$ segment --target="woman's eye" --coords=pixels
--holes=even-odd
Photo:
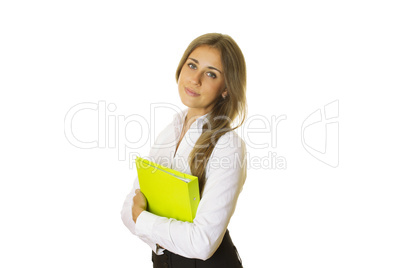
[[[188,66],[192,69],[196,69],[196,67],[193,63],[189,63]]]
[[[207,75],[208,76],[212,78],[216,78],[216,77],[215,73],[211,72],[208,72]]]

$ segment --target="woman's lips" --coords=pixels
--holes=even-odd
[[[191,96],[196,97],[201,95],[193,91],[186,87],[185,86],[185,90],[188,95]]]

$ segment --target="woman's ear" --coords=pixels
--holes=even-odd
[[[228,93],[226,89],[225,89],[222,94],[222,98],[226,99],[225,98],[227,97]]]

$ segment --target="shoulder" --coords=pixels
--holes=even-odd
[[[235,131],[231,130],[223,135],[216,143],[213,154],[216,155],[226,155],[230,154],[237,153],[242,156],[244,156],[245,155],[247,150],[246,145],[244,141]]]
[[[243,185],[244,182],[247,175],[247,154],[246,145],[242,138],[234,131],[229,131],[220,138],[215,146],[209,159],[206,173],[207,181],[209,182],[215,178],[220,182],[226,181],[228,183],[240,183],[238,185]]]
[[[238,148],[245,148],[246,146],[244,140],[233,130],[231,130],[223,135],[218,141],[216,145],[217,148],[224,148],[228,146]]]
[[[174,140],[174,136],[175,130],[173,122],[171,122],[162,129],[156,137],[155,142],[154,140],[154,145],[158,145],[166,143],[168,141],[172,141]]]
[[[186,113],[186,110],[181,110],[180,112],[176,112],[172,117],[170,121],[165,125],[156,137],[154,141],[154,145],[166,144],[166,142],[171,143],[169,142],[174,142],[176,138],[177,131],[179,131],[181,127],[183,119]],[[152,130],[155,134],[155,126],[151,126],[154,128]]]

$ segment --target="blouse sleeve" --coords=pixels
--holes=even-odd
[[[130,231],[132,234],[137,235],[136,229],[136,225],[132,218],[132,213],[133,199],[136,194],[135,195],[135,190],[140,188],[139,185],[138,176],[136,176],[134,181],[134,185],[132,189],[125,199],[121,212],[121,217],[124,224]],[[149,245],[153,250],[156,250],[156,246],[154,242],[145,237],[140,237],[143,241]]]
[[[238,145],[234,144],[228,144],[222,148],[218,148],[219,143],[228,133],[220,138],[211,156],[207,166],[206,181],[204,191],[197,210],[196,216],[193,223],[179,221],[174,219],[162,217],[158,216],[146,211],[142,212],[137,219],[137,223],[135,229],[135,234],[143,240],[154,244],[158,244],[164,248],[179,255],[189,258],[195,258],[205,260],[211,257],[219,246],[235,209],[238,197],[241,191],[246,178],[246,147],[243,140],[239,139]]]

